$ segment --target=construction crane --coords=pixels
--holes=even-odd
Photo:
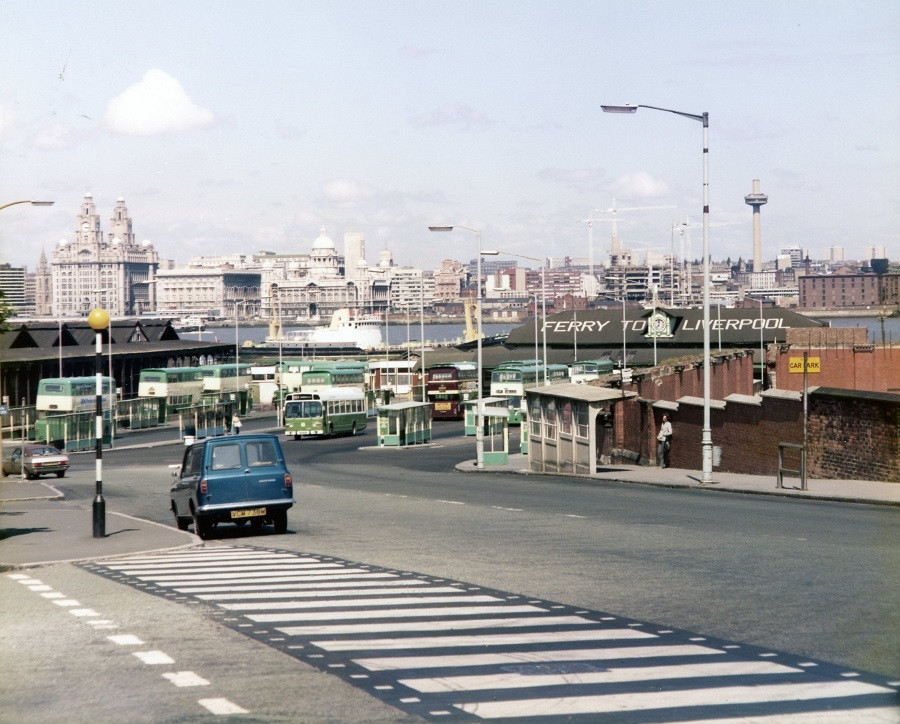
[[[622,249],[617,233],[617,214],[621,211],[639,211],[669,209],[676,207],[673,205],[664,205],[618,208],[614,197],[612,207],[608,209],[598,209],[597,211],[604,214],[611,214],[611,235],[610,258],[611,265],[617,265],[621,264],[627,266],[630,259],[630,255],[628,250]]]

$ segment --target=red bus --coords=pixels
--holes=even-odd
[[[463,402],[477,398],[478,392],[477,366],[473,363],[463,362],[434,365],[427,370],[426,377],[426,388],[427,400],[432,406],[432,419],[463,419],[464,415]]]

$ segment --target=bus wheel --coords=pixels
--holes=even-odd
[[[356,436],[357,434],[357,426],[355,422],[352,424],[351,431],[351,436]]]
[[[330,424],[329,427],[329,436],[333,436],[334,434],[333,424]]]

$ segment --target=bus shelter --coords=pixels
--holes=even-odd
[[[194,405],[179,411],[179,422],[180,436],[188,442],[199,439],[224,435],[229,427],[232,416],[236,410],[237,402],[228,400],[205,399]]]
[[[430,403],[409,401],[384,405],[376,409],[377,417],[378,443],[380,447],[396,446],[401,447],[418,444],[429,443],[432,438],[432,409]]]
[[[627,399],[636,397],[638,393],[597,386],[573,383],[537,387],[526,390],[527,405],[529,470],[544,472],[564,472],[588,474],[596,471],[598,441],[597,428],[597,418],[602,413],[608,412],[613,405]]]
[[[477,399],[464,401],[464,416],[465,436],[475,436],[477,424]],[[485,410],[492,409],[502,409],[508,415],[507,398],[503,397],[486,397],[481,400]]]

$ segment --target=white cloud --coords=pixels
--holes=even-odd
[[[324,187],[324,195],[327,200],[336,203],[344,205],[349,205],[371,197],[372,193],[370,189],[354,181],[341,179],[337,179],[326,183]]]
[[[615,196],[627,198],[657,198],[667,195],[670,191],[669,187],[665,182],[655,178],[646,172],[637,172],[630,174],[623,175],[611,183],[609,189]]]
[[[483,128],[493,125],[493,121],[488,118],[484,113],[464,104],[457,104],[444,106],[433,111],[413,116],[410,120],[413,126],[421,127],[454,126],[461,130],[470,130],[474,128]]]
[[[72,144],[72,130],[70,126],[63,124],[54,124],[38,131],[33,141],[35,147],[41,149],[52,150],[64,148]]]
[[[168,132],[189,130],[211,124],[216,119],[212,112],[198,106],[190,99],[179,81],[161,70],[153,69],[147,71],[140,82],[130,87],[109,102],[104,119],[105,125],[112,131],[128,135],[154,135]]]

